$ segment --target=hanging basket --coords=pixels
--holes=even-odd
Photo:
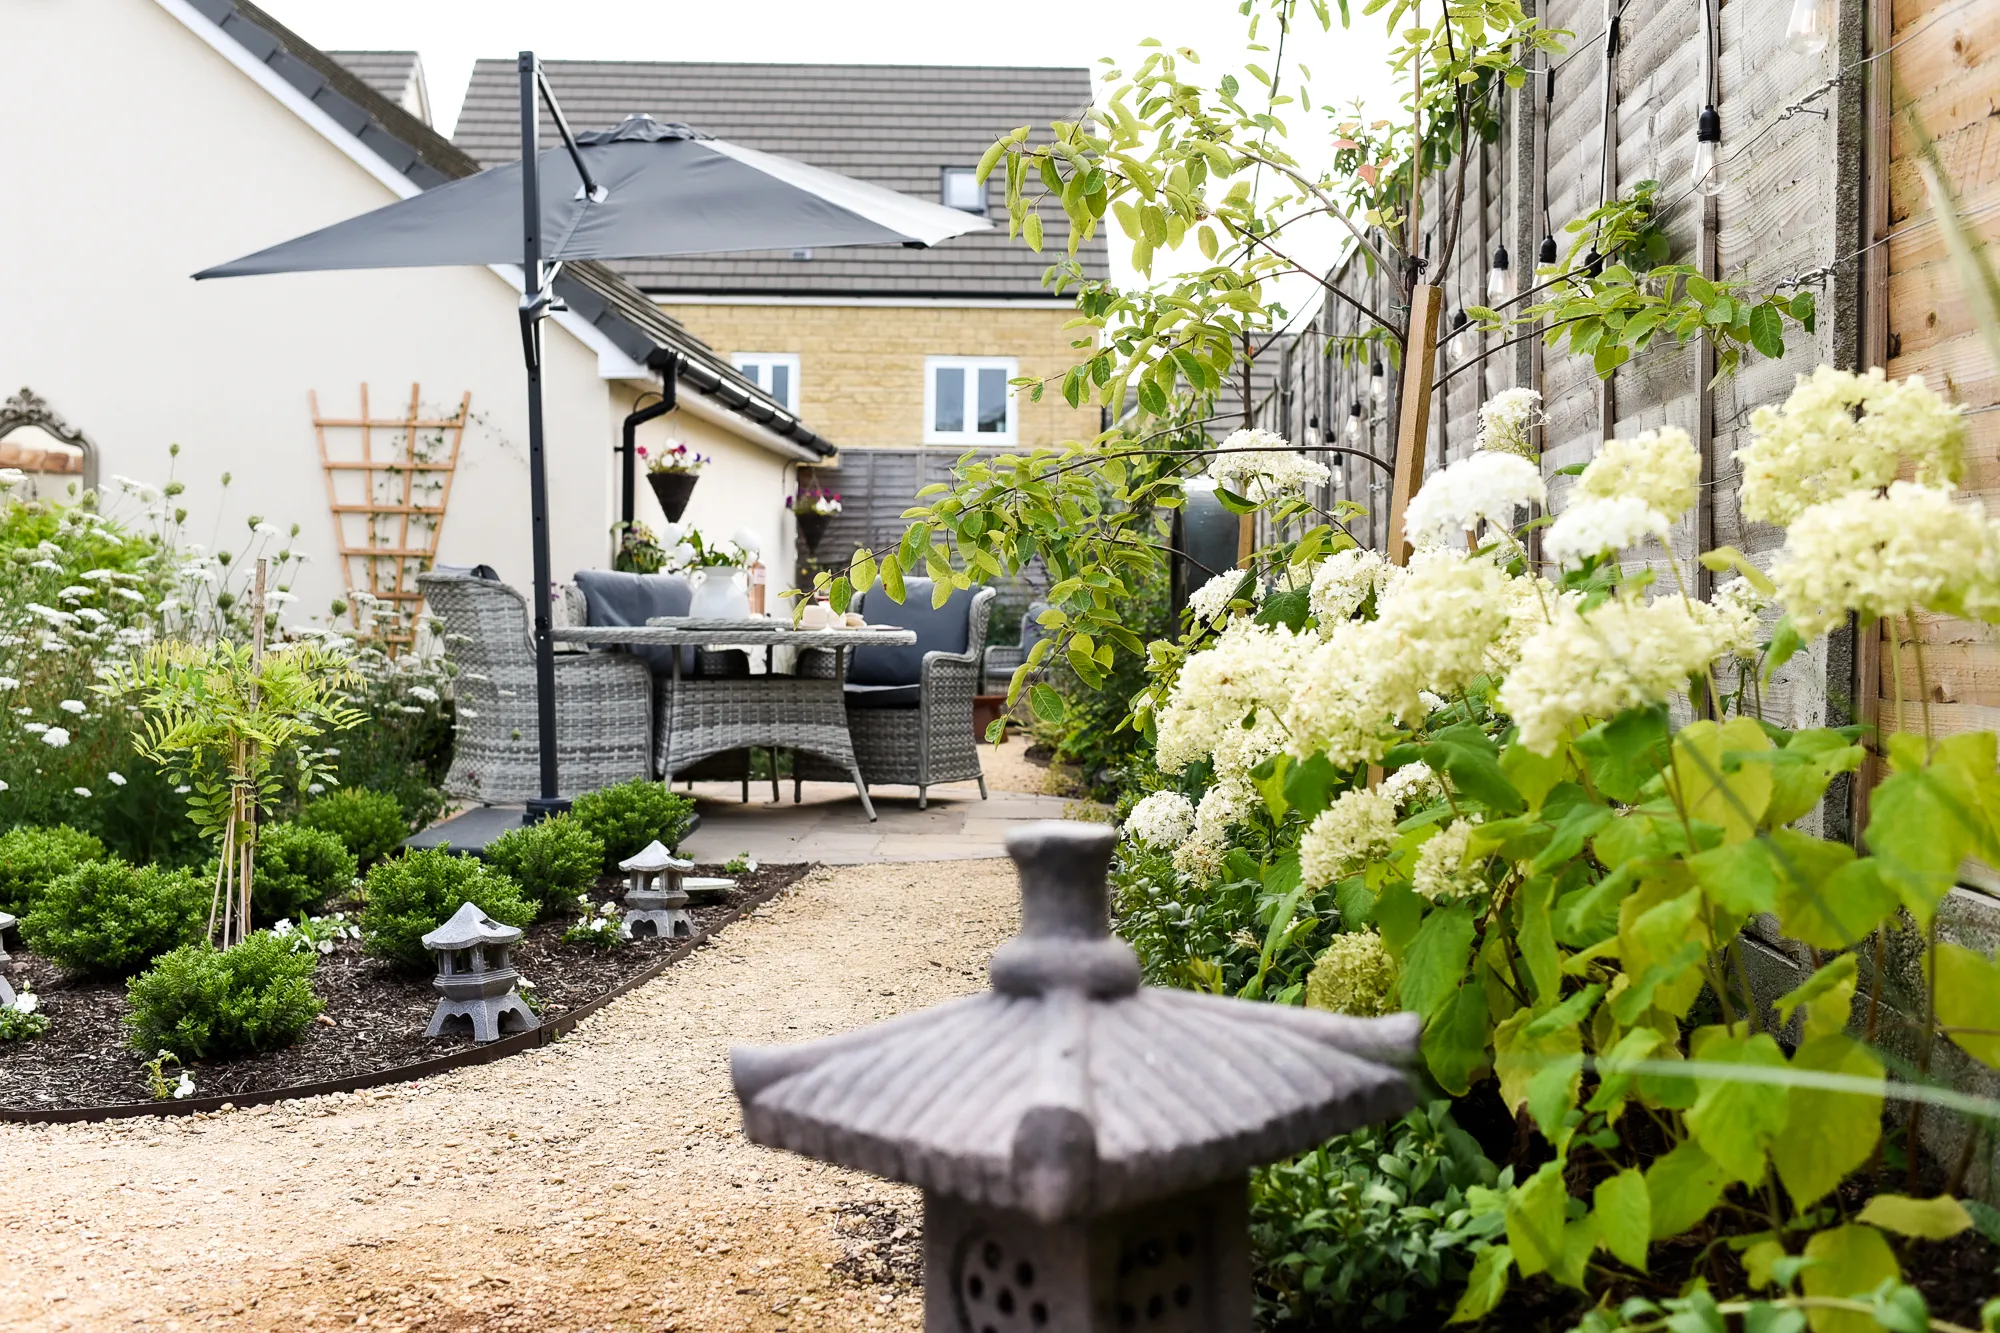
[[[648,472],[648,481],[668,521],[679,522],[686,509],[691,494],[700,476],[696,472]]]
[[[799,536],[804,540],[809,553],[816,555],[817,549],[825,535],[830,523],[831,515],[808,511],[795,514]]]

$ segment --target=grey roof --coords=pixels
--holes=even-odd
[[[635,111],[691,125],[709,134],[940,203],[943,167],[975,165],[993,140],[1025,123],[1046,134],[1050,120],[1075,120],[1091,99],[1090,71],[1082,68],[805,65],[585,61],[547,61],[546,73],[573,129],[610,126]],[[997,174],[988,183],[988,214],[999,223],[994,232],[961,237],[930,250],[844,249],[797,260],[781,251],[704,259],[619,261],[620,272],[650,292],[804,295],[912,295],[1031,299],[1054,295],[1040,280],[1051,259],[1006,236],[1003,182]],[[487,166],[518,159],[517,68],[512,58],[478,60],[456,127],[455,141]],[[1097,278],[1109,274],[1105,237],[1101,231],[1078,251],[1087,272]],[[1050,238],[1065,235],[1059,208],[1044,210]],[[554,127],[544,125],[545,147],[556,143]]]
[[[371,88],[428,125],[433,123],[426,80],[419,55],[416,51],[327,51],[327,55],[351,71]]]
[[[349,69],[298,36],[248,0],[189,0],[190,4],[413,183],[425,189],[479,172],[483,166],[419,119],[375,90]],[[602,263],[584,261],[566,265],[555,283],[556,292],[576,316],[588,322],[629,357],[658,371],[677,356],[679,385],[715,399],[731,411],[824,458],[836,449],[746,378],[637,289]]]

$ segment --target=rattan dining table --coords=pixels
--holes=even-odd
[[[915,631],[894,627],[792,628],[787,620],[663,617],[639,626],[557,627],[551,634],[559,642],[602,647],[645,646],[765,651],[771,669],[780,661],[776,650],[830,650],[831,675],[785,674],[772,669],[761,675],[710,677],[683,673],[680,652],[670,654],[671,666],[657,702],[666,715],[656,722],[656,768],[665,782],[707,756],[749,748],[787,749],[819,756],[851,774],[868,820],[877,818],[857,761],[848,729],[844,691],[848,653],[856,647],[915,644]]]

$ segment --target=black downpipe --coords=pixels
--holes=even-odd
[[[660,401],[630,413],[623,420],[622,443],[617,449],[623,456],[620,519],[620,540],[629,533],[635,518],[636,461],[636,431],[639,426],[662,416],[676,408],[678,354],[668,353],[665,364],[658,367],[663,383]]]

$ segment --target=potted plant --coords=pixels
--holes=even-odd
[[[831,517],[840,513],[843,507],[839,495],[815,488],[802,490],[787,500],[787,505],[794,513],[800,536],[804,539],[809,553],[816,555],[818,545],[826,533]]]
[[[641,446],[639,452],[647,461],[648,480],[663,511],[669,522],[678,522],[683,514],[700,473],[712,459],[693,451],[685,442],[677,442],[657,454],[651,453]]]

